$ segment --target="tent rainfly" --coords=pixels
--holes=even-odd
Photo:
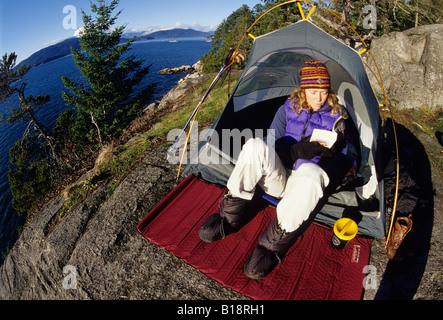
[[[289,26],[255,38],[247,63],[224,109],[212,127],[201,141],[196,151],[191,157],[183,171],[183,175],[195,174],[208,182],[225,185],[231,173],[242,145],[248,137],[267,137],[267,131],[277,110],[284,102],[292,90],[300,85],[300,70],[306,60],[318,60],[325,63],[331,76],[332,87],[349,117],[348,121],[355,130],[356,145],[361,158],[358,164],[358,175],[360,183],[351,189],[341,186],[327,198],[314,220],[324,224],[333,225],[337,219],[341,218],[346,208],[357,208],[356,193],[366,198],[373,195],[380,200],[379,210],[368,212],[360,211],[362,219],[359,225],[359,233],[381,239],[385,236],[385,212],[383,194],[383,183],[379,158],[379,138],[381,123],[379,112],[379,104],[370,85],[362,60],[358,52],[342,43],[307,20],[302,20]]]

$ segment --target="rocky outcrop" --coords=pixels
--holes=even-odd
[[[194,72],[194,70],[192,66],[188,65],[183,65],[183,66],[171,68],[165,68],[158,71],[158,73],[163,74],[167,74],[184,73],[190,73]]]
[[[177,103],[180,99],[187,91],[192,89],[196,85],[214,76],[212,74],[206,75],[201,75],[198,73],[191,73],[186,76],[178,81],[177,85],[165,95],[162,97],[161,101],[153,103],[147,106],[146,110],[156,111],[160,111],[165,108],[172,107],[172,110],[175,110],[178,103]]]
[[[235,299],[241,296],[210,279],[161,248],[154,245],[142,237],[136,230],[136,225],[176,184],[175,178],[176,169],[166,161],[166,147],[161,147],[146,156],[139,167],[133,170],[109,196],[112,189],[110,184],[101,186],[84,203],[74,210],[52,231],[48,233],[48,225],[66,201],[61,197],[56,199],[39,212],[23,231],[20,237],[6,258],[0,270],[0,299]]]
[[[149,242],[138,233],[136,226],[147,213],[171,190],[176,186],[177,165],[168,163],[166,153],[167,147],[163,146],[146,155],[137,168],[133,169],[116,188],[112,182],[101,186],[83,203],[71,212],[52,230],[51,225],[66,202],[64,197],[60,196],[35,215],[25,228],[0,267],[0,299],[176,299],[242,299],[242,296],[206,277],[201,272],[186,264],[163,249]],[[182,81],[166,94],[155,110],[161,113],[163,108],[171,108],[185,92],[211,76],[207,75]]]
[[[166,94],[162,97],[161,101],[157,101],[148,105],[145,109],[145,111],[158,111],[170,106],[174,106],[179,98],[185,94],[189,89],[193,87],[197,84],[208,79],[213,75],[202,74],[202,62],[200,60],[191,66],[186,65],[184,66],[173,68],[168,68],[160,70],[159,73],[165,74],[184,73],[188,73],[185,77],[181,78],[171,91]]]
[[[167,74],[186,73],[192,73],[201,72],[202,70],[202,63],[200,60],[193,65],[184,65],[179,67],[169,68],[165,68],[158,71],[158,73],[163,74]]]
[[[443,108],[443,24],[436,24],[417,27],[401,32],[392,32],[372,41],[371,51],[376,61],[382,77],[386,94],[391,104],[399,108],[419,108],[423,107],[438,108]],[[382,97],[382,91],[372,73],[368,70],[368,75],[372,86],[378,95]],[[376,72],[375,66],[371,58],[367,57],[369,68]]]

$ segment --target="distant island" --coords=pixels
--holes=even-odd
[[[141,36],[136,38],[135,41],[140,41],[158,39],[167,39],[188,38],[195,38],[193,37],[204,38],[211,37],[215,32],[205,32],[199,31],[192,29],[172,29],[170,30],[166,30],[158,31]]]
[[[31,66],[37,66],[64,56],[71,54],[71,47],[75,49],[80,49],[79,38],[76,37],[72,37],[55,44],[44,48],[36,52],[26,59],[21,62],[17,67],[23,64]],[[160,39],[198,38],[207,38],[213,36],[214,32],[204,32],[191,29],[172,29],[170,30],[163,30],[141,35],[136,37],[135,41],[142,41]],[[120,41],[123,43],[129,40],[129,38],[123,36]]]

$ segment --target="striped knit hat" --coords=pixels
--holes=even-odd
[[[321,89],[325,88],[329,89],[331,87],[330,82],[330,77],[328,71],[326,67],[322,62],[318,61],[306,61],[301,71],[301,81],[300,88],[302,89],[313,88],[317,88]]]

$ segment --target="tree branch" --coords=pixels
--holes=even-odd
[[[96,126],[98,135],[99,143],[101,148],[103,148],[102,140],[101,135],[100,129],[98,125],[95,120],[92,112],[90,112],[91,119],[92,123]]]

